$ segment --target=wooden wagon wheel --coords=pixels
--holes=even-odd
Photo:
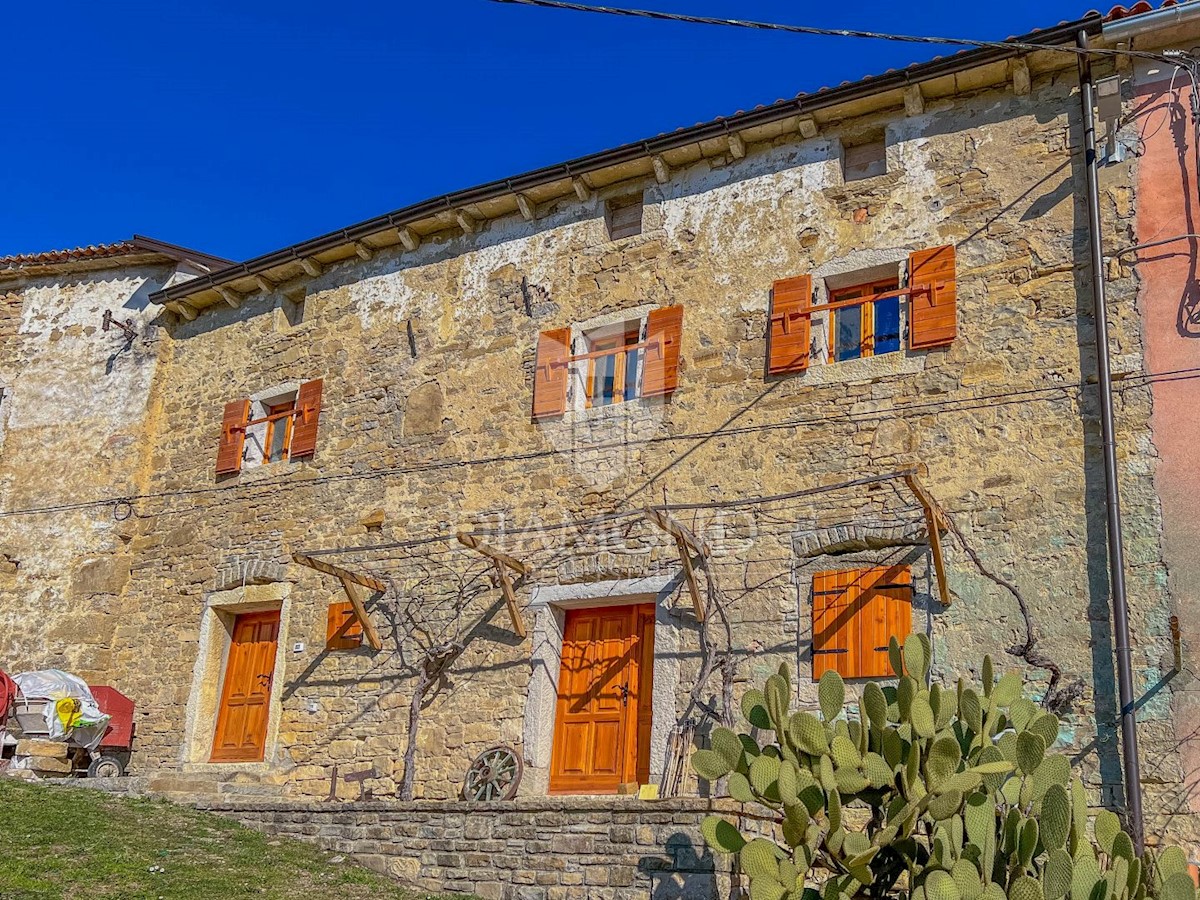
[[[520,755],[513,748],[503,745],[499,745],[487,749],[477,756],[467,770],[463,791],[465,799],[482,801],[491,800],[509,800],[515,796],[523,771],[523,765]]]

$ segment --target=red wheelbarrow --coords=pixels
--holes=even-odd
[[[68,736],[67,744],[72,750],[71,758],[74,764],[74,774],[92,777],[118,777],[124,774],[130,760],[135,733],[133,716],[135,708],[133,701],[111,686],[88,686],[98,706],[110,719],[98,745],[91,750],[78,744]],[[22,693],[14,682],[0,669],[0,740],[14,719],[21,737],[32,739],[48,739],[49,733],[45,716],[47,704],[54,704],[54,700],[47,697],[31,697]]]

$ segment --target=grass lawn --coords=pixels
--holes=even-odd
[[[295,900],[417,900],[431,895],[404,890],[385,878],[348,862],[332,863],[334,855],[297,841],[269,838],[221,817],[157,801],[114,797],[98,792],[28,784],[0,777],[0,897],[4,900],[119,898],[123,900],[190,900],[250,897]]]

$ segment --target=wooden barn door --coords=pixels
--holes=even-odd
[[[616,793],[620,784],[649,779],[649,738],[651,718],[654,604],[636,605],[567,611],[566,615],[549,790],[554,794],[591,794]]]
[[[211,760],[215,762],[234,761],[260,761],[264,756],[271,689],[274,671],[280,619],[279,610],[240,615],[236,618],[226,666]]]

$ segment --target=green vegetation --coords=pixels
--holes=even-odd
[[[889,653],[897,685],[866,684],[856,708],[846,707],[846,687],[835,671],[823,674],[818,691],[821,718],[807,712],[788,713],[791,690],[786,666],[743,698],[742,711],[749,724],[775,737],[763,747],[750,734],[716,729],[709,748],[693,754],[693,769],[709,782],[727,778],[728,794],[776,823],[775,838],[743,836],[734,822],[712,815],[703,824],[704,839],[718,852],[735,853],[751,882],[751,900],[845,900],[858,896],[946,900],[1197,900],[1184,853],[1176,847],[1138,857],[1116,815],[1105,810],[1090,818],[1084,790],[1064,754],[1048,752],[1060,733],[1058,719],[1025,697],[1019,672],[996,679],[990,657],[984,660],[980,690],[959,681],[956,690],[927,684],[931,649],[926,635],[911,635],[902,648],[893,638]]]
[[[6,900],[28,900],[50,898],[133,900],[208,900],[240,897],[337,900],[416,900],[429,895],[401,889],[386,878],[345,861],[333,863],[333,855],[296,841],[272,839],[220,817],[158,801],[119,798],[93,791],[25,784],[12,779],[0,779],[0,896]]]

